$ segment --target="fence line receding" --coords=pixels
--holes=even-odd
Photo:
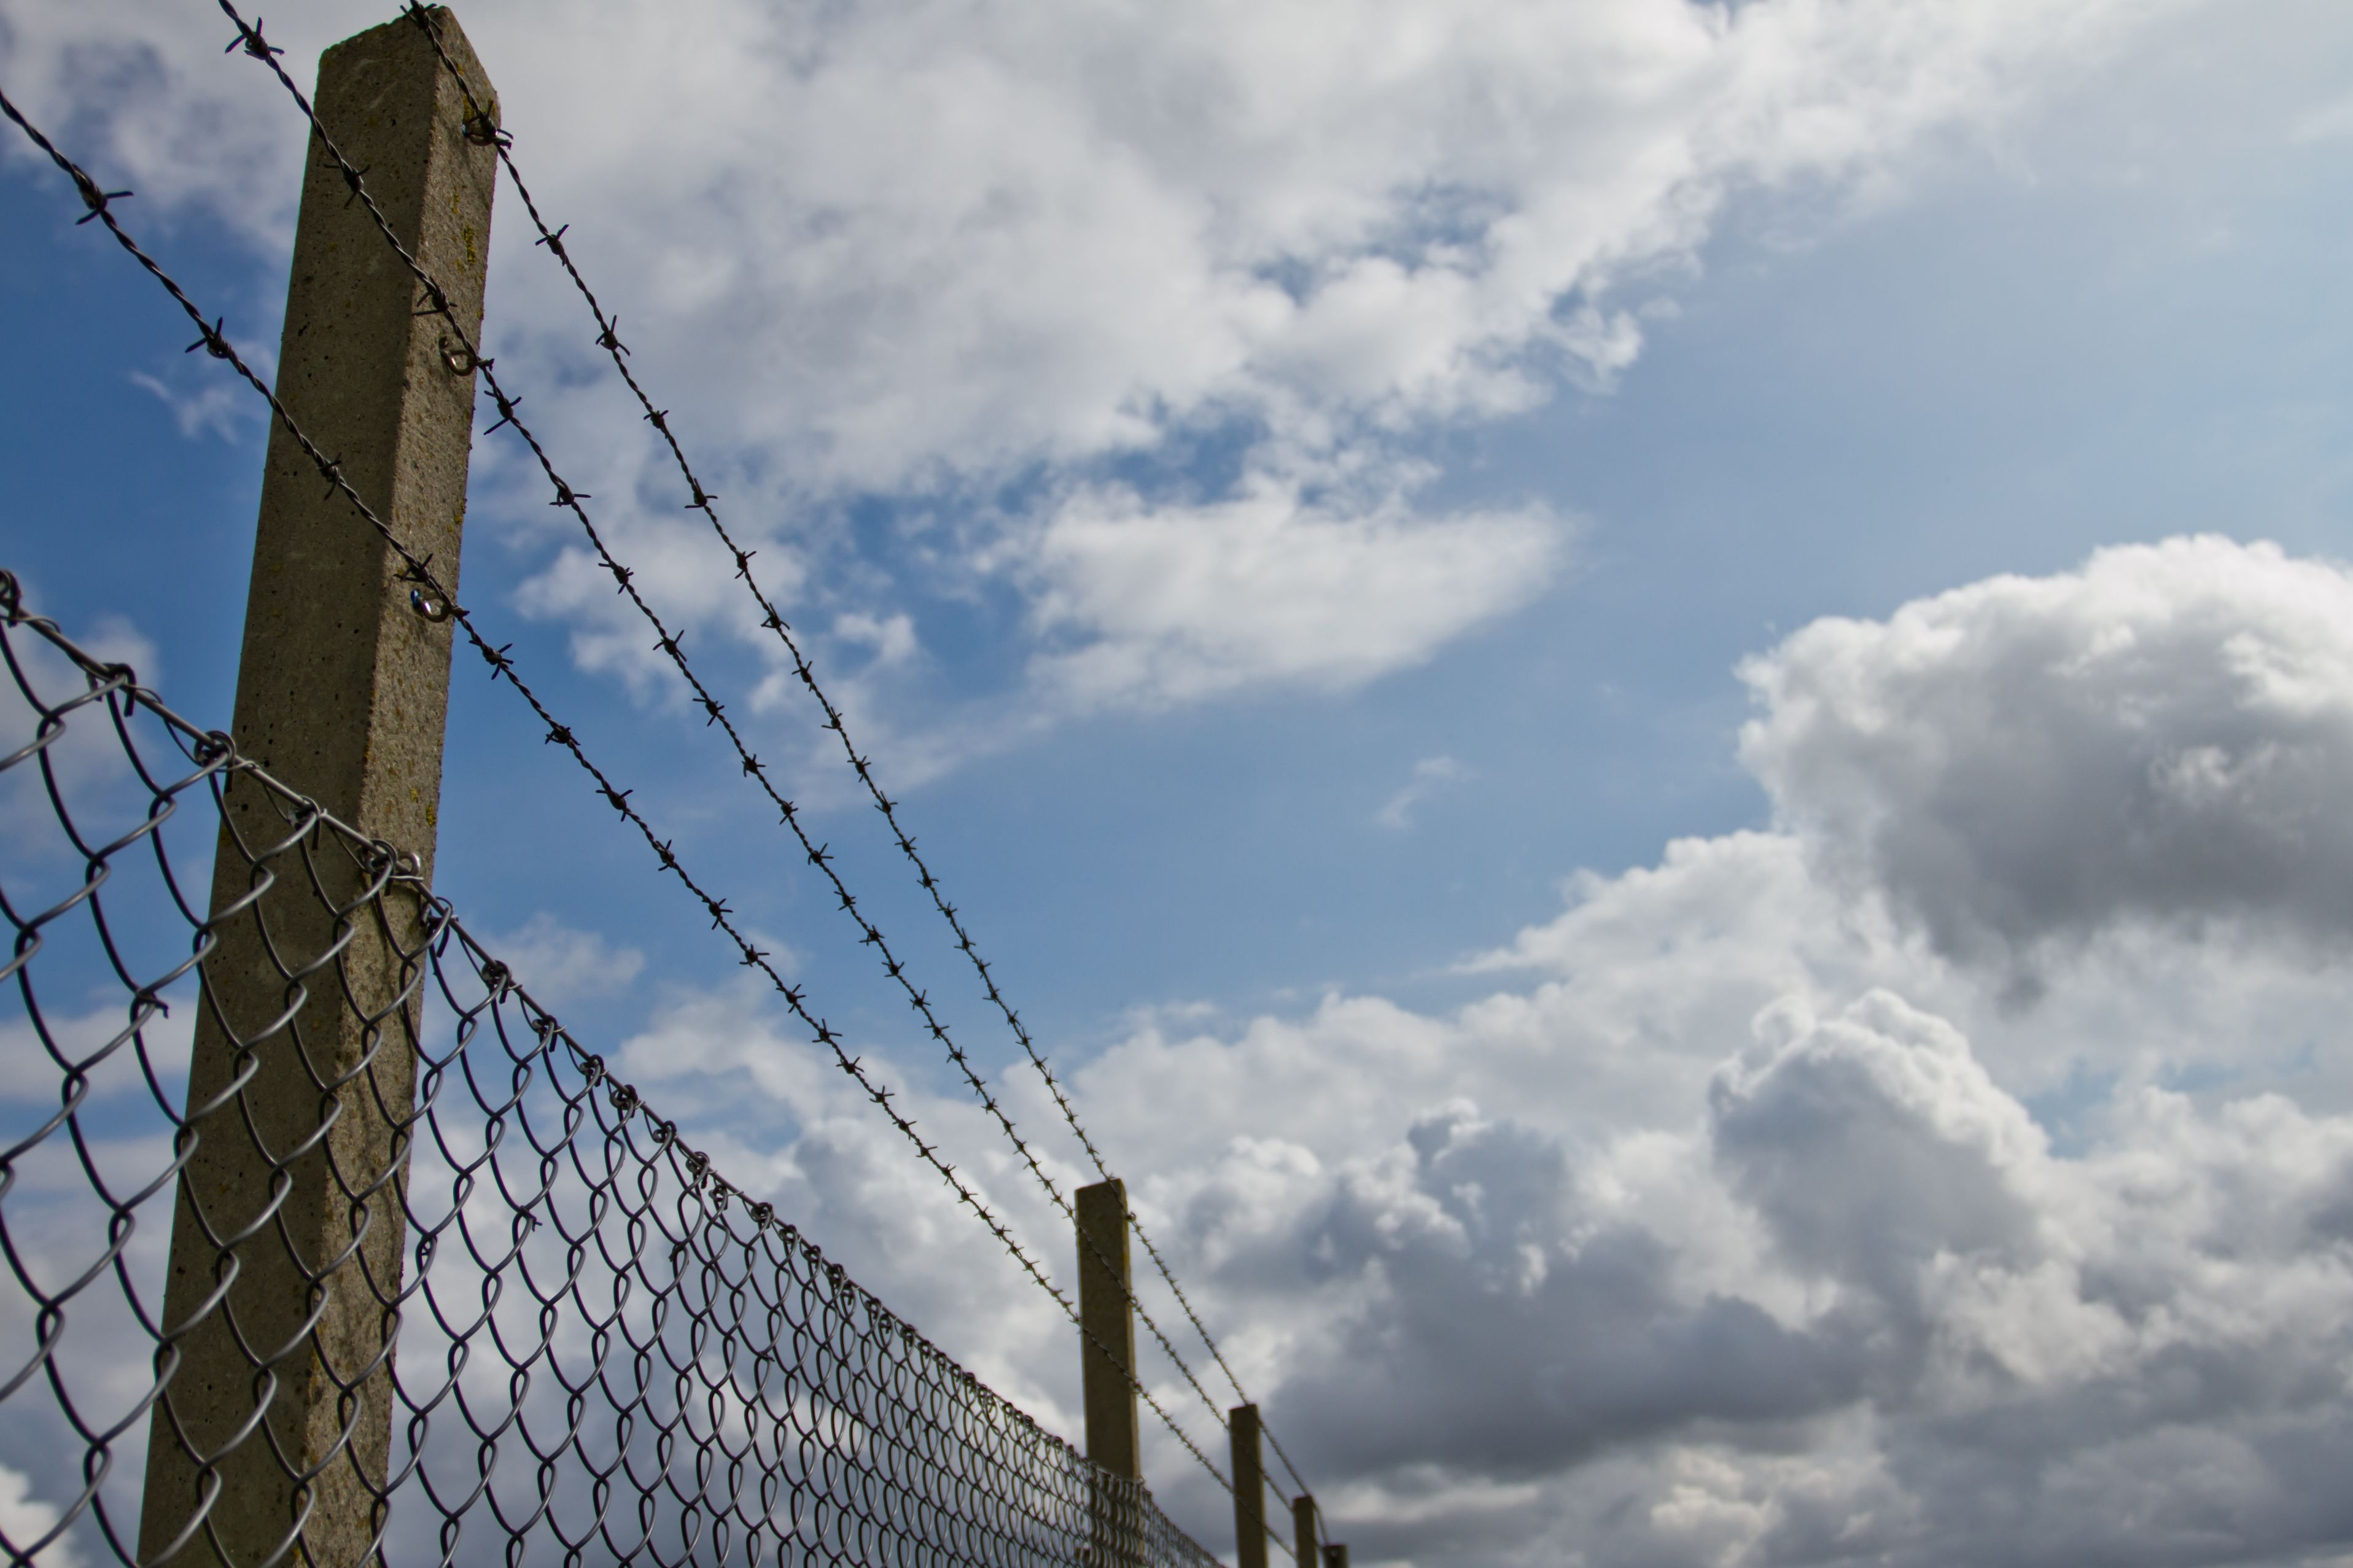
[[[0,1461],[29,1485],[0,1527],[5,1562],[305,1561],[311,1534],[352,1524],[318,1508],[282,1523],[275,1552],[256,1555],[228,1483],[243,1467],[282,1465],[291,1384],[324,1376],[355,1412],[371,1383],[388,1390],[394,1414],[385,1480],[372,1479],[353,1417],[317,1473],[289,1477],[314,1498],[359,1488],[367,1548],[390,1563],[1209,1564],[1215,1560],[1165,1518],[1140,1483],[1108,1475],[966,1373],[763,1204],[731,1184],[417,883],[411,860],[322,811],[21,605],[16,579],[0,573],[0,828],[11,840],[0,903],[13,934],[0,1089]],[[194,1321],[162,1319],[164,1249],[178,1176],[208,1138],[256,1142],[280,1175],[305,1159],[333,1164],[354,1244],[332,1257],[290,1256],[280,1180],[205,1213],[218,1284]],[[293,1266],[312,1281],[314,1300],[364,1264],[367,1227],[406,1220],[405,1274],[366,1283],[375,1312],[366,1333],[331,1333],[321,1313],[285,1326],[240,1315],[239,1274]],[[414,1101],[381,1100],[407,1168],[387,1149],[357,1173],[333,1135],[341,1084],[311,1060],[305,1040],[356,1021],[371,1043],[357,1070],[368,1085],[414,1078]],[[163,1401],[194,1468],[193,1516],[180,1541],[138,1544],[139,1480],[151,1410]],[[212,1321],[239,1331],[252,1376],[245,1389],[176,1389],[174,1344]],[[284,1005],[266,1020],[220,1016],[207,972],[234,952],[265,954]],[[182,1110],[189,1038],[205,1012],[237,1036],[239,1074],[221,1094]],[[203,907],[210,844],[225,822],[254,896],[214,918]],[[311,1125],[257,1125],[253,1085],[297,1074],[323,1110]],[[204,1442],[174,1401],[238,1407],[227,1436]]]
[[[216,1],[301,111],[311,140],[301,232],[341,225],[297,281],[326,268],[370,272],[370,225],[417,287],[379,311],[406,342],[381,385],[331,353],[344,415],[397,390],[408,411],[348,430],[298,375],[284,402],[118,220],[111,192],[0,97],[0,110],[72,180],[95,218],[190,317],[205,347],[269,402],[275,420],[237,731],[256,752],[204,731],[28,615],[0,572],[9,681],[0,690],[0,898],[16,935],[7,979],[22,1019],[0,1012],[0,1563],[475,1561],[1086,1563],[1209,1561],[1157,1511],[1132,1455],[1139,1399],[1231,1497],[1246,1568],[1271,1545],[1306,1568],[1324,1535],[1304,1484],[1286,1498],[1259,1464],[1256,1407],[959,920],[664,414],[630,374],[614,325],[522,178],[494,97],[448,11],[405,0],[401,20],[344,41],[314,104],[229,0]],[[1094,1465],[950,1363],[791,1228],[714,1173],[465,931],[431,884],[433,801],[387,818],[294,762],[275,773],[287,725],[337,713],[374,689],[290,689],[274,709],[247,712],[248,678],[293,675],[286,647],[254,640],[266,568],[275,586],[298,599],[354,592],[359,616],[414,643],[420,626],[450,626],[525,704],[748,964],[765,973],[788,1008],[1077,1328],[1089,1358],[1088,1448],[1126,1457]],[[419,535],[417,519],[447,517],[449,499],[382,495],[360,447],[430,425],[413,395],[463,400],[453,431],[422,438],[462,491],[471,389],[478,380],[800,848],[1074,1233],[1099,1300],[1083,1315],[525,681],[444,584],[454,585],[457,539]],[[1092,1224],[1050,1176],[633,583],[481,353],[478,240],[501,165],[587,307],[598,339],[716,531],[896,844],[1103,1180]],[[1213,1413],[1218,1403],[1151,1315],[1129,1276],[1124,1232],[1136,1238],[1242,1404],[1227,1421],[1236,1454],[1230,1479],[1134,1367],[1133,1321]],[[362,568],[274,582],[285,553],[267,534],[278,487],[325,486],[293,554],[364,536]],[[431,159],[462,161],[436,261],[407,189]],[[369,758],[427,742],[438,777],[438,703],[428,734],[358,735]],[[212,874],[191,880],[189,831],[220,839]],[[322,343],[367,336],[364,316],[327,322]],[[182,800],[211,802],[175,830],[182,863],[164,850]],[[1264,1507],[1267,1491],[1289,1503],[1291,1539]],[[388,572],[391,597],[422,620],[373,603]],[[43,1111],[18,1130],[6,1118],[20,1100]]]

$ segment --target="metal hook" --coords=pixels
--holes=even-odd
[[[470,376],[478,370],[489,368],[495,363],[492,358],[481,356],[471,346],[462,345],[453,348],[445,336],[439,340],[439,356],[446,368],[453,374]]]

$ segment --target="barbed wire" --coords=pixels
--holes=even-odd
[[[533,995],[423,881],[419,858],[354,829],[162,701],[128,666],[100,660],[24,605],[19,581],[0,569],[0,690],[34,717],[32,739],[0,756],[0,775],[31,762],[75,870],[53,902],[13,859],[0,910],[16,934],[0,979],[20,996],[27,1025],[61,1079],[61,1105],[28,1132],[0,1135],[0,1298],[39,1306],[34,1356],[0,1385],[0,1408],[19,1430],[59,1419],[80,1446],[79,1492],[62,1510],[13,1509],[0,1523],[0,1557],[31,1564],[89,1518],[117,1561],[136,1563],[108,1486],[119,1441],[153,1412],[164,1462],[195,1483],[160,1493],[152,1446],[141,1537],[153,1565],[204,1538],[224,1562],[223,1532],[278,1541],[275,1560],[381,1560],[400,1496],[438,1516],[438,1560],[451,1562],[470,1519],[520,1563],[538,1532],[565,1550],[684,1567],[703,1538],[824,1563],[1212,1564],[1134,1480],[1109,1476],[950,1358],[715,1163]],[[281,1219],[295,1164],[342,1120],[345,1092],[372,1106],[385,1174],[352,1189],[353,1243],[311,1268]],[[211,1188],[174,1245],[174,1267],[216,1249],[219,1282],[185,1316],[143,1306],[157,1259],[129,1243],[215,1136],[262,1173],[249,1215]],[[176,1111],[146,1031],[170,1010],[161,993],[194,973],[198,1012],[238,1061],[228,1083]],[[91,1050],[40,1000],[40,973],[78,996],[71,951],[50,946],[79,910],[128,1000],[126,1025]],[[186,797],[215,807],[227,873],[245,888],[205,915],[180,889],[163,831]],[[121,867],[131,852],[151,860],[190,950],[149,975],[126,951]],[[84,1116],[111,1094],[128,1094],[155,1125],[159,1174],[111,1183],[90,1161]],[[145,806],[89,798],[90,770],[58,764],[90,714],[103,715]],[[253,1117],[285,1089],[313,1100],[318,1130],[265,1149]],[[220,974],[232,989],[267,973],[286,986],[257,1030],[236,1032]],[[75,668],[81,688],[52,700],[16,646],[27,630]],[[322,1332],[325,1297],[378,1309],[379,1350]],[[288,1454],[274,1399],[333,1403],[335,1420]],[[343,1028],[366,1039],[359,1064],[323,1079],[302,1042]],[[125,1332],[153,1342],[155,1383],[136,1396],[113,1389]],[[290,1339],[254,1341],[252,1321],[299,1299],[312,1303]],[[82,1181],[40,1184],[63,1128]],[[372,1274],[359,1238],[387,1224],[391,1278]],[[290,1390],[280,1370],[317,1354],[332,1383]],[[190,1369],[208,1351],[250,1371],[251,1382]],[[428,1047],[427,996],[447,1010],[449,1046]],[[58,1258],[89,1227],[104,1230],[96,1259]],[[107,1216],[102,1228],[56,1225],[76,1203]],[[44,1372],[53,1407],[11,1405]],[[160,749],[132,731],[142,714],[162,724]],[[590,1332],[558,1334],[560,1303]],[[128,1150],[120,1105],[102,1131]],[[289,1521],[265,1518],[270,1496],[292,1502]],[[388,1098],[377,1066],[416,1089]],[[192,1441],[191,1426],[224,1429],[226,1442]],[[656,1527],[678,1526],[681,1550],[665,1552]],[[129,816],[111,838],[83,823]],[[365,1421],[392,1445],[371,1459]],[[586,1413],[598,1400],[613,1420],[592,1429]],[[156,769],[150,749],[187,764]]]
[[[247,24],[228,0],[216,2],[240,31],[236,47],[269,68],[310,122],[314,135],[390,247],[416,279],[433,310],[443,317],[458,342],[457,360],[480,375],[501,413],[500,426],[511,427],[527,444],[555,491],[554,505],[570,510],[620,591],[658,635],[655,649],[665,654],[707,714],[706,727],[718,726],[736,752],[744,773],[769,798],[809,862],[828,879],[842,911],[857,924],[862,944],[875,947],[886,973],[901,987],[933,1037],[941,1042],[973,1091],[1065,1218],[1076,1221],[1071,1205],[938,1016],[872,921],[858,912],[856,899],[832,863],[828,847],[815,842],[800,821],[797,806],[777,790],[721,703],[695,671],[681,647],[682,633],[672,631],[635,586],[633,571],[616,558],[582,503],[594,497],[573,487],[556,468],[543,444],[517,412],[518,402],[496,381],[493,359],[486,356],[448,308],[447,291],[396,235],[365,184],[364,173],[344,155],[259,29]],[[1186,1380],[1214,1413],[1216,1403],[1139,1303],[1137,1310]],[[1161,1417],[1206,1467],[1217,1468],[1164,1411]],[[498,132],[490,116],[477,110],[475,137],[495,139]],[[1033,1269],[1032,1273],[1078,1321],[1066,1299]],[[739,569],[749,557],[738,551]]]
[[[340,492],[404,563],[404,578],[417,585],[412,592],[456,624],[491,667],[493,679],[503,678],[519,692],[547,729],[546,741],[565,748],[596,784],[597,793],[639,832],[664,868],[686,887],[743,951],[744,963],[765,972],[797,1018],[813,1029],[813,1042],[828,1047],[842,1068],[942,1174],[962,1201],[974,1207],[1029,1272],[1060,1300],[1061,1297],[1002,1225],[956,1177],[906,1118],[892,1106],[892,1091],[875,1087],[860,1065],[843,1049],[839,1035],[807,1011],[803,991],[787,985],[762,953],[734,929],[724,903],[703,889],[681,865],[671,845],[660,839],[608,773],[589,757],[575,731],[561,722],[518,672],[508,646],[493,646],[479,630],[470,613],[443,588],[429,562],[410,551],[343,476],[339,460],[329,458],[302,430],[271,388],[237,353],[216,318],[210,322],[179,284],[132,237],[111,211],[111,202],[134,194],[128,191],[106,192],[0,93],[0,113],[15,123],[74,182],[90,213],[104,225],[119,244],[155,279],[201,331],[197,344],[229,366],[268,402],[280,425],[330,485],[330,493]]]
[[[617,334],[617,319],[607,314],[563,240],[569,225],[550,227],[512,153],[512,134],[496,126],[489,142],[540,237],[586,304],[598,327],[595,342],[605,353],[667,447],[691,496],[685,510],[701,511],[736,565],[734,574],[762,611],[761,626],[776,635],[801,684],[826,716],[822,729],[835,732],[846,760],[887,824],[892,838],[976,972],[989,1002],[996,1006],[1101,1178],[1115,1178],[1060,1079],[1000,987],[987,961],[905,827],[871,767],[871,757],[859,753],[842,711],[824,689],[810,660],[771,595],[762,588],[750,563],[756,551],[743,549],[720,517],[717,493],[709,489],[695,472],[667,411],[657,407],[628,363],[628,349]],[[1138,1215],[1130,1208],[1127,1223],[1241,1403],[1254,1403]],[[466,100],[470,123],[491,126],[492,116],[446,47],[428,7],[417,0],[407,0],[402,10],[431,41],[440,63]],[[1280,1460],[1303,1492],[1308,1486],[1271,1429],[1262,1429]],[[1180,1368],[1183,1363],[1139,1302],[1132,1303]],[[1028,1148],[1008,1121],[1005,1131],[1028,1161]],[[948,1053],[960,1068],[965,1066],[963,1054],[950,1046]],[[976,1082],[974,1087],[993,1113],[995,1106]],[[1068,1205],[1055,1193],[1056,1203],[1068,1215]],[[237,18],[227,0],[221,8]]]
[[[686,683],[706,715],[706,727],[716,726],[724,733],[744,773],[768,798],[808,859],[828,880],[842,911],[858,925],[861,945],[875,946],[883,969],[901,988],[933,1038],[939,1042],[970,1089],[1059,1211],[1075,1223],[1075,1215],[1068,1200],[932,1006],[926,994],[917,989],[878,926],[858,912],[857,900],[832,863],[828,847],[816,843],[801,822],[797,805],[778,791],[715,695],[695,671],[681,645],[682,632],[673,632],[634,584],[635,573],[617,559],[582,503],[594,497],[574,486],[559,472],[543,443],[517,411],[521,398],[511,396],[496,377],[494,363],[449,310],[445,289],[397,235],[366,187],[364,170],[354,165],[342,152],[308,98],[278,60],[278,51],[267,42],[258,24],[248,24],[230,0],[216,1],[238,31],[232,47],[269,68],[311,125],[313,134],[385,240],[417,282],[430,306],[445,319],[457,341],[459,361],[480,375],[501,415],[494,428],[510,427],[526,443],[554,491],[554,505],[571,511],[603,566],[614,578],[620,592],[658,635],[654,648],[664,655]],[[470,111],[467,121],[470,138],[505,153],[503,133],[448,56],[427,16],[419,20],[442,62],[466,94]],[[1129,1299],[1149,1331],[1203,1403],[1215,1414],[1219,1406],[1163,1331],[1131,1292]],[[722,535],[736,562],[738,576],[751,582],[750,555],[723,531]],[[789,637],[781,613],[754,587],[771,627]],[[561,237],[550,233],[527,195],[526,205],[545,242],[560,248]],[[717,524],[714,499],[696,479],[693,483],[702,509]],[[1147,1237],[1145,1246],[1183,1300],[1182,1291]],[[865,763],[852,750],[851,758],[879,800],[882,799]],[[796,661],[811,690],[818,690],[813,676],[796,646]],[[819,692],[833,728],[841,729],[839,710]],[[982,975],[1001,1008],[1011,1014],[983,964]],[[600,336],[619,342],[599,311]],[[1108,1174],[1090,1139],[1085,1143],[1098,1168]],[[1073,1119],[1075,1115],[1056,1085],[1056,1098]],[[970,953],[969,938],[958,925],[957,931]],[[1209,1346],[1222,1367],[1225,1361],[1212,1342]],[[893,819],[892,825],[898,838],[907,839]],[[934,901],[954,917],[938,897],[934,879]],[[1024,1031],[1024,1046],[1039,1059]],[[632,378],[630,384],[643,403],[644,395]],[[1195,1325],[1208,1338],[1196,1315]]]
[[[216,318],[210,322],[177,281],[132,238],[110,209],[110,203],[133,193],[105,191],[0,93],[0,110],[73,180],[90,212],[79,223],[96,218],[164,289],[201,332],[196,344],[225,362],[269,404],[278,422],[335,492],[340,491],[404,563],[403,579],[413,583],[412,600],[436,618],[452,620],[491,667],[493,679],[505,678],[547,728],[546,742],[563,746],[596,784],[596,792],[638,831],[665,869],[692,895],[738,950],[744,965],[761,971],[789,1008],[873,1103],[1088,1341],[1108,1356],[1112,1352],[1087,1330],[1076,1307],[980,1196],[894,1104],[895,1092],[876,1085],[860,1059],[849,1055],[838,1031],[807,1009],[804,987],[792,986],[733,922],[731,910],[688,872],[671,843],[660,839],[609,774],[590,758],[575,731],[560,722],[516,669],[511,645],[493,646],[431,571],[429,557],[419,557],[400,541],[302,429],[271,388],[239,354]],[[1127,1381],[1183,1447],[1230,1493],[1231,1482],[1131,1369]],[[433,283],[427,292],[433,308],[474,353],[445,292]],[[247,37],[248,52],[274,63],[272,49],[255,28]],[[356,196],[375,211],[357,179],[360,172],[343,161],[341,166]]]

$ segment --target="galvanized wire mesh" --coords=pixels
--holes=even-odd
[[[133,676],[23,611],[15,578],[0,574],[0,907],[13,932],[0,1036],[0,1551],[6,1563],[295,1563],[1209,1564],[1135,1482],[1110,1478],[954,1363],[772,1211],[734,1186],[537,1002],[425,886],[415,860],[334,819],[137,686]]]

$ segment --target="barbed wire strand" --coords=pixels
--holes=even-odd
[[[589,309],[598,329],[595,342],[603,349],[669,449],[691,497],[685,510],[701,511],[736,565],[735,574],[764,613],[761,625],[776,634],[801,683],[826,715],[821,728],[834,732],[851,768],[881,814],[895,843],[978,975],[989,1002],[997,1007],[1099,1175],[1107,1181],[1114,1176],[1055,1072],[1006,996],[956,908],[946,901],[940,881],[921,854],[871,768],[871,757],[859,754],[841,710],[819,684],[812,663],[771,596],[761,587],[749,563],[757,551],[744,549],[727,529],[716,506],[718,497],[696,475],[665,409],[658,409],[627,362],[628,349],[617,335],[617,319],[607,314],[563,241],[569,224],[550,227],[512,156],[511,135],[500,128],[491,144],[540,237]],[[1217,1365],[1243,1404],[1254,1403],[1141,1220],[1131,1208],[1125,1219]],[[487,125],[491,117],[443,44],[428,8],[418,0],[407,0],[403,12],[431,39],[440,62],[466,100],[470,121]],[[1269,1443],[1300,1490],[1310,1489],[1272,1431],[1261,1426]],[[961,1068],[961,1053],[949,1050]]]
[[[216,318],[210,321],[174,278],[135,241],[111,211],[111,203],[133,193],[106,191],[32,123],[0,91],[0,110],[72,180],[90,212],[80,222],[99,219],[124,249],[164,288],[200,332],[196,346],[229,364],[269,405],[277,420],[330,485],[330,494],[339,490],[405,564],[401,578],[416,585],[413,591],[440,606],[491,667],[494,680],[504,677],[547,727],[546,742],[563,746],[595,783],[597,794],[639,833],[660,863],[699,901],[740,952],[744,965],[762,971],[790,1009],[861,1089],[1033,1280],[1098,1349],[1110,1353],[1085,1328],[1077,1309],[987,1204],[893,1102],[895,1092],[876,1084],[860,1058],[849,1055],[839,1034],[807,1008],[804,987],[791,986],[734,923],[726,904],[691,876],[670,843],[661,840],[610,775],[591,758],[573,730],[563,724],[517,671],[510,646],[493,646],[475,626],[472,616],[442,586],[429,562],[408,549],[342,475],[339,460],[329,458],[304,432],[275,393],[238,353]],[[1144,1384],[1130,1373],[1133,1388],[1187,1451],[1230,1492],[1231,1483]],[[436,310],[448,318],[449,303],[437,289]]]
[[[515,412],[517,403],[497,381],[492,362],[453,319],[448,324],[459,343],[451,361],[481,374],[501,415],[501,425],[512,426],[530,447],[557,493],[553,504],[571,510],[620,591],[659,635],[655,649],[665,653],[707,713],[706,727],[714,724],[726,734],[746,775],[767,795],[808,859],[828,880],[840,910],[858,924],[861,944],[875,946],[885,972],[899,984],[934,1037],[942,1042],[962,1075],[1058,1209],[1075,1224],[1075,1212],[996,1098],[911,978],[879,928],[858,911],[856,899],[831,862],[829,847],[815,843],[802,824],[796,805],[777,791],[714,695],[693,669],[681,647],[682,633],[673,633],[637,589],[632,570],[617,561],[581,503],[594,497],[573,487],[555,468],[543,444]],[[365,186],[363,171],[349,163],[317,118],[314,109],[277,60],[259,27],[247,25],[227,0],[217,2],[239,30],[246,54],[268,64],[311,122],[314,133],[390,247],[415,276],[435,311],[448,317],[446,292],[395,233]],[[1140,1303],[1136,1310],[1185,1379],[1214,1414],[1217,1405]],[[484,134],[495,134],[495,128],[483,121]]]
[[[828,879],[839,908],[859,926],[861,944],[875,946],[885,972],[900,985],[933,1037],[941,1043],[974,1093],[1059,1210],[1075,1223],[1071,1205],[932,1007],[925,994],[916,988],[879,928],[857,910],[857,900],[834,866],[828,847],[815,843],[800,821],[797,807],[776,789],[719,700],[694,670],[681,646],[683,632],[673,632],[636,588],[633,571],[617,559],[582,503],[593,496],[572,486],[556,468],[543,442],[516,411],[519,404],[497,380],[493,363],[450,314],[446,291],[396,234],[365,186],[364,173],[342,153],[309,100],[278,60],[258,24],[248,24],[229,0],[216,0],[239,34],[232,47],[268,66],[310,123],[313,133],[390,247],[417,279],[434,312],[442,315],[459,343],[452,362],[480,374],[502,417],[493,428],[511,426],[530,448],[556,493],[552,504],[571,511],[617,586],[659,636],[654,648],[666,656],[706,713],[706,725],[723,730],[746,774],[767,795],[808,859]],[[1130,1293],[1130,1302],[1177,1370],[1214,1415],[1219,1406],[1149,1313]],[[502,135],[468,88],[469,135],[496,147]],[[428,25],[427,30],[444,64],[465,84]],[[741,574],[748,575],[749,554],[730,542]],[[782,618],[763,596],[771,622],[781,629]]]

